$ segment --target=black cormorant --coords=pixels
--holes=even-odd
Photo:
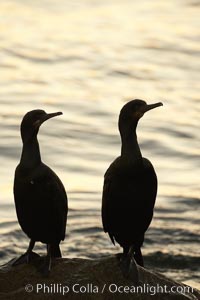
[[[104,178],[104,183],[102,205],[102,219],[104,231],[108,233],[113,244],[117,241],[123,249],[123,257],[126,261],[124,273],[128,276],[131,261],[136,261],[139,265],[143,266],[143,259],[141,249],[144,239],[144,235],[150,224],[153,216],[153,212],[157,191],[157,177],[154,169],[150,161],[142,156],[137,140],[136,129],[139,119],[148,111],[162,105],[162,103],[150,104],[149,106],[145,101],[136,99],[125,104],[121,110],[119,117],[119,129],[122,143],[121,152],[121,156],[115,159],[106,172]]]
[[[61,253],[59,245],[61,240],[64,240],[66,227],[68,207],[65,189],[61,181],[55,173],[46,165],[41,160],[39,145],[37,138],[38,131],[42,123],[51,118],[62,114],[61,112],[51,113],[47,114],[44,110],[34,110],[27,113],[24,117],[21,124],[21,134],[23,145],[20,163],[16,168],[15,172],[14,187],[14,194],[16,210],[19,223],[22,229],[30,239],[30,243],[27,252],[18,259],[14,264],[18,264],[22,262],[29,262],[34,253],[32,251],[34,246],[37,241],[47,244],[47,256],[43,268],[44,272],[49,271],[50,269],[52,257],[61,257]]]

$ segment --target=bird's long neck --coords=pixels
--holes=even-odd
[[[122,131],[121,136],[122,145],[121,150],[121,157],[125,160],[132,163],[138,163],[142,162],[142,156],[137,139],[136,130],[137,123],[136,126],[134,128],[130,128],[125,132],[123,133]]]
[[[23,146],[21,158],[20,163],[21,164],[26,168],[31,168],[35,167],[39,164],[41,163],[41,158],[39,144],[37,138],[37,136],[34,136],[31,140],[25,141],[23,142]]]

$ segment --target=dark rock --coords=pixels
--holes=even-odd
[[[123,277],[119,268],[119,263],[116,257],[112,256],[96,260],[82,259],[57,259],[53,261],[51,273],[48,278],[44,278],[37,270],[36,265],[20,265],[12,268],[12,261],[0,268],[0,299],[5,300],[10,299],[14,300],[33,299],[41,300],[46,299],[93,299],[97,300],[128,299],[144,300],[155,299],[169,300],[171,299],[178,300],[191,299],[195,300],[200,299],[200,292],[185,285],[174,281],[158,273],[153,272],[144,268],[138,267],[140,280],[140,287],[134,287],[133,283]],[[164,289],[170,290],[172,287],[180,292],[165,293]],[[142,293],[140,288],[145,288]]]

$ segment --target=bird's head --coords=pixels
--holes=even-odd
[[[135,129],[139,120],[144,114],[145,113],[150,110],[163,105],[161,102],[160,102],[153,104],[148,104],[144,101],[142,100],[136,99],[130,101],[123,106],[120,112],[119,119],[119,127],[120,133],[124,132],[125,131]]]
[[[37,110],[28,111],[30,112],[26,113],[22,120],[21,125],[21,134],[23,142],[24,142],[31,139],[36,136],[42,123],[51,118],[62,114],[62,112],[50,113],[49,114],[44,111],[45,110],[35,109]]]

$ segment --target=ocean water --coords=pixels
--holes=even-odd
[[[1,0],[0,5],[0,170],[0,260],[2,264],[24,252],[29,241],[19,227],[16,216],[12,191],[14,171],[19,161],[21,150],[19,127],[22,117],[27,111],[38,108],[51,112],[62,111],[63,115],[47,122],[42,126],[39,135],[40,147],[43,161],[55,170],[64,183],[68,194],[70,211],[68,215],[67,236],[61,247],[64,256],[93,258],[118,253],[120,248],[114,247],[102,229],[100,211],[103,176],[110,163],[120,152],[120,141],[117,125],[119,110],[126,101],[136,98],[144,99],[149,103],[162,101],[164,106],[148,113],[140,121],[137,132],[143,155],[151,160],[157,172],[159,186],[154,218],[144,240],[143,252],[146,266],[173,278],[200,288],[200,191],[199,187],[200,147],[200,90],[199,81],[200,55],[199,32],[200,25],[198,0],[159,0],[151,1],[111,0],[107,1],[87,0],[80,1],[58,0]],[[36,251],[45,253],[45,245],[38,244]]]

